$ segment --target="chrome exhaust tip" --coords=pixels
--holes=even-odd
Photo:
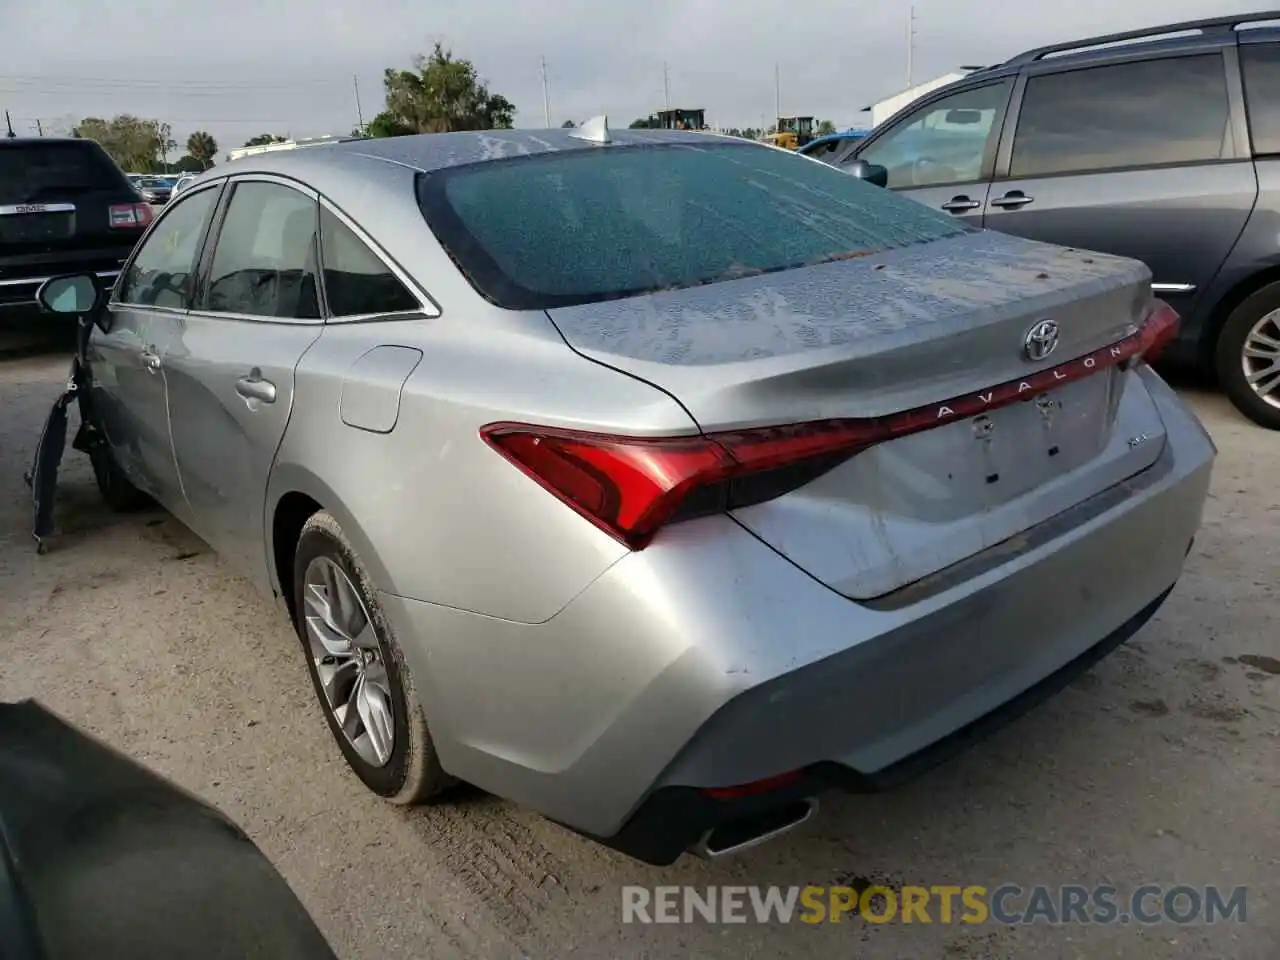
[[[783,804],[741,819],[733,820],[707,831],[690,851],[703,859],[716,859],[735,854],[770,841],[790,831],[810,819],[818,809],[818,798],[808,797]]]

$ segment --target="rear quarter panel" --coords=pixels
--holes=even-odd
[[[268,495],[269,511],[292,489],[306,494],[336,515],[381,591],[513,621],[532,623],[547,621],[628,550],[569,509],[487,445],[478,432],[485,423],[511,420],[646,435],[694,432],[693,421],[671,398],[648,384],[584,360],[568,348],[543,313],[516,314],[491,308],[475,298],[477,306],[433,319],[329,325],[297,370],[295,411],[279,453]],[[404,386],[393,431],[381,433],[345,425],[340,412],[343,380],[355,361],[379,344],[421,349],[423,357]]]
[[[1230,310],[1244,297],[1239,294],[1280,279],[1280,158],[1259,158],[1255,163],[1258,185],[1258,197],[1248,221],[1229,255],[1192,312],[1186,316],[1185,336],[1198,347],[1198,356],[1185,358],[1210,360],[1218,331]]]

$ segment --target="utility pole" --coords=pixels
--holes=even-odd
[[[906,87],[909,88],[913,85],[913,61],[915,37],[915,8],[914,5],[909,8],[909,14],[907,28],[906,82]]]
[[[664,60],[663,67],[665,108],[668,113],[671,109],[670,87],[668,65]]]
[[[9,111],[5,110],[5,116],[7,131],[6,137],[11,138],[16,138],[16,134],[13,129],[11,117]]]
[[[780,65],[775,62],[775,132],[779,132],[777,128],[778,122],[781,118],[780,72]]]
[[[363,136],[365,130],[360,99],[358,81],[358,75],[353,74],[353,84],[355,103],[358,121],[358,128]]]
[[[544,105],[545,122],[546,128],[550,129],[552,125],[550,112],[548,80],[545,56],[541,56],[541,77]]]

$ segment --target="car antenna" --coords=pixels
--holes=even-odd
[[[5,116],[7,128],[7,138],[16,138],[16,134],[13,129],[12,122],[9,111],[5,110]]]
[[[570,137],[592,143],[601,144],[608,144],[612,142],[608,128],[606,115],[601,115],[587,120],[578,128],[569,134]]]

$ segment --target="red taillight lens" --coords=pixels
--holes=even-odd
[[[881,437],[874,421],[829,421],[702,436],[656,439],[620,437],[510,423],[491,424],[481,431],[482,437],[517,467],[588,519],[633,549],[642,549],[661,526],[672,521],[723,512],[773,498],[812,479]]]
[[[111,228],[132,229],[137,229],[147,226],[153,218],[151,206],[146,203],[132,203],[130,204],[118,204],[109,206],[109,224]]]
[[[1154,362],[1162,351],[1177,337],[1181,319],[1177,311],[1165,301],[1156,298],[1152,300],[1139,335],[1140,345],[1134,360],[1149,363]]]
[[[675,438],[622,437],[516,423],[493,423],[480,430],[484,440],[521,470],[597,526],[635,550],[643,549],[663,524],[737,509],[771,500],[807,484],[849,458],[881,442],[927,430],[1028,399],[1119,364],[1149,360],[1176,337],[1179,315],[1163,301],[1153,300],[1140,331],[1123,340],[1051,368],[959,397],[873,419],[837,419]]]

